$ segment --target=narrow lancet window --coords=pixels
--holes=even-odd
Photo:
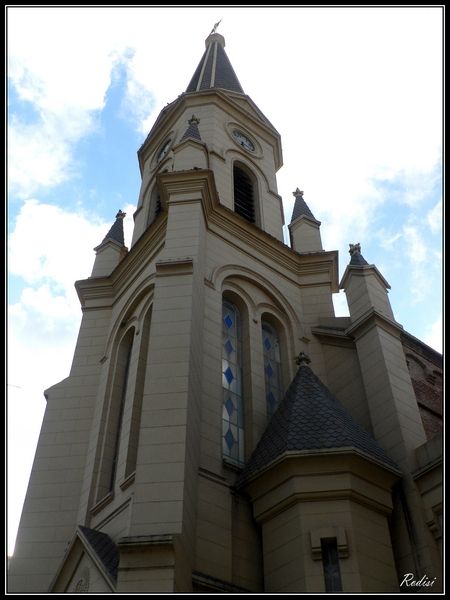
[[[280,349],[279,340],[275,329],[267,321],[262,321],[262,335],[264,362],[265,386],[267,413],[270,418],[275,411],[282,398],[283,392],[282,387],[281,366]]]
[[[119,452],[123,415],[127,392],[130,363],[134,334],[134,329],[130,329],[121,341],[118,349],[109,410],[105,442],[103,460],[103,480],[108,488],[106,491],[113,491],[117,467]]]
[[[338,553],[336,538],[322,538],[321,541],[322,559],[325,583],[325,592],[338,592],[342,591],[342,585]]]
[[[223,301],[222,333],[222,392],[223,396],[222,419],[222,451],[224,459],[237,465],[242,465],[244,461],[244,411],[242,389],[242,353],[241,326],[239,312],[236,306],[228,301]]]

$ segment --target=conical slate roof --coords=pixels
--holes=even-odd
[[[368,263],[367,262],[359,251],[354,251],[351,255],[350,263],[348,264],[353,265],[357,265],[361,266],[368,265]]]
[[[291,219],[291,223],[301,216],[307,216],[315,220],[316,220],[313,214],[303,198],[303,192],[298,189],[292,194],[295,196],[295,202],[293,211]]]
[[[185,92],[191,92],[200,91],[211,88],[220,88],[240,93],[244,93],[227,55],[224,50],[225,42],[224,38],[219,34],[213,33],[208,36],[205,43],[206,49],[198,66]]]
[[[126,215],[127,214],[119,210],[116,216],[116,220],[103,240],[102,244],[110,240],[114,240],[124,246],[124,237],[123,220]]]
[[[198,141],[202,141],[201,138],[198,126],[199,120],[193,115],[191,119],[189,121],[188,127],[181,140],[182,141],[189,138],[194,139]]]
[[[287,452],[304,451],[312,451],[347,448],[357,450],[383,464],[388,468],[397,470],[397,466],[366,430],[360,426],[307,365],[301,365],[278,408],[272,417],[260,441],[238,479],[237,485],[241,486],[252,477],[264,469],[277,458]]]

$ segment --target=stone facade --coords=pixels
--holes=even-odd
[[[440,440],[442,371],[435,352],[405,333],[394,319],[387,294],[388,284],[373,264],[349,264],[340,286],[346,290],[351,317],[335,318],[331,295],[339,290],[337,252],[322,250],[318,220],[300,215],[291,226],[292,249],[283,243],[283,211],[275,176],[282,163],[280,135],[247,95],[239,92],[223,56],[223,38],[215,33],[207,39],[207,51],[190,90],[163,110],[139,152],[142,181],[131,248],[128,253],[119,239],[105,239],[98,248],[91,277],[75,283],[84,314],[69,377],[46,391],[47,406],[9,574],[9,591],[21,593],[70,592],[321,592],[335,588],[347,592],[397,593],[405,572],[434,579],[433,592],[442,588],[441,543],[442,487]],[[278,387],[286,392],[297,373],[294,358],[302,351],[311,358],[311,369],[339,404],[390,460],[385,463],[349,442],[338,447],[321,431],[322,446],[288,449],[243,480],[243,473],[268,427],[268,365],[264,347],[264,326],[274,332],[278,349]],[[223,302],[239,315],[239,347],[235,383],[224,364]],[[238,176],[245,184],[254,217],[249,220],[237,212]],[[232,424],[233,411],[224,399],[229,391],[239,409],[238,425]],[[215,87],[212,77],[232,84]],[[212,85],[202,87],[209,68]]]

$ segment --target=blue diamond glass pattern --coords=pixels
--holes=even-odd
[[[274,372],[271,366],[270,362],[269,362],[265,370],[268,377],[270,378],[272,377]]]
[[[225,344],[224,345],[226,351],[229,356],[234,350],[234,348],[230,340],[227,340]]]
[[[227,314],[224,318],[224,322],[227,327],[227,328],[231,328],[233,324],[233,321],[231,317]]]
[[[267,351],[269,351],[270,350],[272,346],[270,341],[268,337],[267,336],[264,340],[264,345]]]
[[[224,374],[227,380],[228,384],[231,384],[234,378],[234,376],[229,366],[225,371]]]
[[[230,451],[235,442],[235,439],[230,429],[228,429],[228,430],[224,437],[226,443],[229,449]]]
[[[227,398],[226,402],[224,403],[225,405],[225,407],[230,417],[231,417],[232,414],[234,410],[234,406],[232,401],[231,398]]]

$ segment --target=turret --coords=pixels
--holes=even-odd
[[[124,236],[123,223],[126,213],[119,210],[116,216],[116,220],[103,240],[100,245],[95,248],[96,254],[91,277],[104,277],[110,275],[128,251],[124,244]]]
[[[295,200],[294,208],[289,228],[292,249],[298,252],[314,252],[323,250],[320,233],[320,228],[321,222],[316,219],[303,198],[304,192],[297,188],[293,193]]]
[[[341,289],[345,290],[349,307],[350,317],[353,323],[369,311],[375,310],[394,322],[394,317],[388,296],[389,284],[374,264],[368,264],[361,253],[361,248],[359,243],[355,244],[350,244],[350,252],[351,259],[345,271],[340,284]]]

